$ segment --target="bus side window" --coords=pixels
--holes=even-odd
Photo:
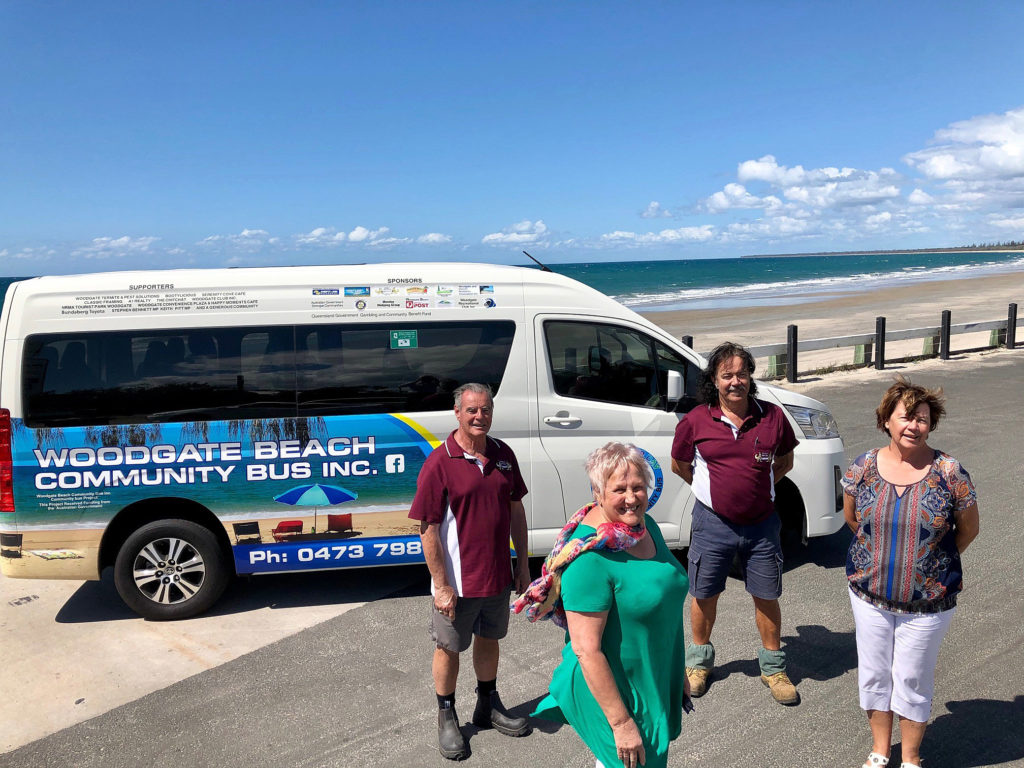
[[[42,391],[54,391],[59,376],[58,371],[58,366],[59,354],[55,347],[48,344],[41,349],[39,355],[36,359],[36,363],[42,368],[40,378]]]
[[[684,413],[696,404],[696,366],[659,341],[638,330],[605,323],[549,320],[544,326],[552,384],[556,393],[563,396],[605,402],[667,410],[667,370],[678,370],[684,378],[684,397],[673,410]]]
[[[67,343],[60,357],[60,363],[58,371],[58,384],[56,389],[61,392],[70,392],[94,387],[97,381],[96,375],[87,363],[86,344],[78,339]]]
[[[430,411],[449,410],[453,405],[453,391],[461,384],[471,381],[487,383],[497,393],[509,358],[515,327],[512,321],[454,321],[439,323],[356,324],[337,326],[302,326],[297,329],[300,349],[298,411],[300,415],[335,415],[409,411]],[[401,345],[392,338],[394,332],[401,334]]]

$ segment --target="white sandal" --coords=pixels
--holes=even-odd
[[[888,765],[890,759],[876,752],[871,752],[868,757],[862,768],[879,768]]]

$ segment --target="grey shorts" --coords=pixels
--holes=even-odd
[[[469,648],[473,635],[496,640],[504,638],[509,624],[511,587],[494,597],[476,598],[458,597],[453,621],[439,612],[430,599],[430,630],[431,636],[437,646],[453,652],[462,652]]]
[[[780,598],[782,591],[781,581],[783,560],[780,538],[781,520],[774,514],[765,520],[752,525],[740,525],[724,519],[697,500],[693,508],[688,561],[688,575],[692,597],[702,599],[714,597],[724,591],[734,558],[738,554],[747,593],[755,597],[768,600]]]

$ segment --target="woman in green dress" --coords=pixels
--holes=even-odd
[[[609,443],[588,456],[586,466],[596,501],[579,510],[567,524],[547,561],[542,575],[512,609],[518,611],[526,607],[529,618],[550,617],[568,629],[562,661],[552,677],[549,694],[538,706],[533,716],[571,724],[604,768],[616,766],[660,768],[666,765],[669,742],[679,736],[684,705],[689,708],[682,609],[689,585],[685,570],[667,547],[655,521],[646,514],[653,476],[642,452],[631,444]]]

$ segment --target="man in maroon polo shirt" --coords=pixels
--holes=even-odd
[[[527,718],[510,716],[495,691],[500,639],[507,633],[511,588],[522,593],[531,582],[527,554],[527,524],[522,498],[528,493],[514,453],[506,444],[489,436],[493,413],[492,391],[486,385],[471,383],[455,389],[455,414],[459,427],[427,458],[417,480],[417,491],[408,517],[419,520],[425,559],[432,578],[431,636],[435,643],[432,668],[439,709],[438,732],[440,754],[449,759],[461,759],[469,755],[454,706],[460,653],[473,645],[473,663],[477,678],[477,702],[472,721],[478,728],[492,728],[508,736],[523,736],[530,730]],[[514,575],[509,548],[509,536],[517,554]]]
[[[715,653],[710,638],[717,614],[717,603],[735,557],[739,558],[747,590],[753,598],[756,624],[762,645],[758,653],[762,681],[780,704],[796,705],[800,697],[786,673],[785,653],[781,649],[781,592],[782,558],[780,535],[781,522],[774,508],[774,485],[793,467],[793,450],[799,444],[782,408],[755,398],[754,357],[740,345],[725,342],[713,351],[698,383],[701,402],[678,423],[671,452],[673,471],[691,485],[695,498],[691,527],[688,568],[691,594],[691,640],[686,651],[686,672],[693,697],[701,696],[706,691],[714,664]]]

